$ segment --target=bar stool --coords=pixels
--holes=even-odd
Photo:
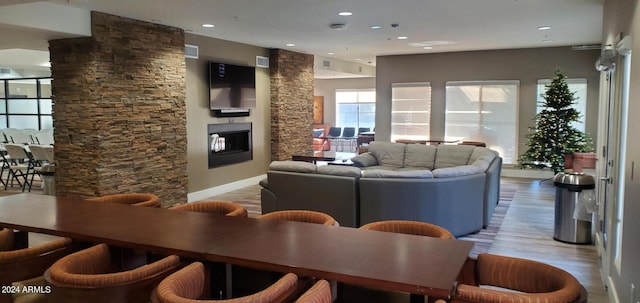
[[[384,221],[373,222],[362,226],[359,229],[368,230],[374,230],[378,231],[400,233],[424,236],[446,239],[455,239],[455,237],[446,229],[437,225],[425,222],[402,220],[388,220]]]
[[[293,221],[311,223],[327,225],[331,225],[338,226],[339,224],[334,218],[327,214],[321,212],[306,210],[281,210],[261,215],[256,219],[267,219],[276,220]]]
[[[170,209],[175,210],[198,212],[213,213],[227,216],[236,217],[248,217],[248,213],[246,209],[241,205],[232,202],[226,201],[199,201],[197,202],[187,203],[171,207]]]
[[[161,201],[159,197],[153,194],[149,193],[126,193],[124,194],[118,194],[108,195],[92,198],[84,199],[87,201],[112,203],[127,204],[135,206],[157,207],[161,207]]]
[[[243,297],[225,300],[204,300],[203,296],[205,288],[205,274],[204,265],[199,262],[194,262],[162,280],[154,291],[151,297],[151,301],[155,303],[180,303],[197,301],[210,302],[218,302],[269,303],[290,302],[303,292],[305,283],[302,283],[295,274],[291,273],[286,274],[264,290]]]

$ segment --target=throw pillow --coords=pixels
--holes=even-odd
[[[366,167],[371,166],[379,164],[378,163],[376,159],[372,154],[367,152],[351,158],[351,160],[354,164],[354,166],[359,167]]]

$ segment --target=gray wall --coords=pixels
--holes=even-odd
[[[257,176],[265,173],[270,162],[269,125],[270,97],[270,86],[269,69],[261,68],[256,68],[256,89],[257,107],[251,110],[251,115],[247,117],[232,118],[233,122],[252,122],[253,160],[243,163],[208,169],[207,138],[207,124],[222,123],[228,123],[231,119],[213,117],[209,108],[208,60],[242,65],[255,66],[255,59],[256,55],[268,57],[269,53],[268,49],[189,34],[185,34],[185,43],[199,46],[200,59],[186,59],[187,72],[186,79],[187,152],[189,184],[189,194],[198,191]]]
[[[624,196],[622,238],[619,271],[614,265],[613,260],[602,259],[603,263],[608,263],[611,268],[608,278],[610,282],[609,289],[619,298],[619,302],[636,302],[640,300],[640,237],[638,233],[640,229],[640,202],[640,181],[636,172],[634,178],[634,162],[640,163],[640,142],[638,138],[638,129],[640,129],[640,119],[635,118],[640,115],[640,60],[637,60],[640,55],[640,40],[637,35],[640,34],[640,10],[637,0],[626,0],[622,1],[606,0],[605,5],[603,39],[604,43],[613,44],[619,39],[627,35],[632,36],[637,33],[632,42],[629,101],[628,118],[626,155],[624,185],[622,189]],[[615,222],[615,211],[609,208],[608,222]],[[614,237],[610,229],[608,249],[612,252]],[[635,285],[635,297],[631,297],[631,285]],[[614,95],[620,95],[620,87],[616,86]],[[617,68],[615,78],[620,78],[620,68]],[[615,202],[608,205],[613,206]]]
[[[518,125],[519,155],[523,152],[522,144],[526,143],[527,128],[534,125],[533,118],[535,114],[537,93],[536,89],[538,79],[551,79],[557,67],[569,78],[586,78],[588,83],[587,104],[586,121],[586,131],[592,135],[595,143],[597,131],[599,84],[599,73],[593,68],[600,51],[573,51],[569,47],[553,48],[523,49],[410,55],[377,57],[376,87],[377,91],[376,118],[376,140],[390,140],[391,128],[391,83],[416,82],[430,82],[432,91],[431,136],[435,138],[443,138],[445,130],[445,81],[501,80],[520,80],[520,89]]]
[[[336,125],[335,119],[336,115],[335,90],[340,89],[375,89],[375,77],[369,77],[367,78],[354,78],[332,79],[315,79],[314,84],[314,96],[324,96],[324,124]]]

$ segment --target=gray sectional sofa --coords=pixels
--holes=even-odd
[[[261,182],[262,188],[261,197],[263,213],[287,209],[306,209],[320,211],[330,214],[343,226],[358,227],[367,223],[382,220],[399,219],[423,221],[443,226],[457,236],[475,232],[488,224],[499,198],[500,173],[502,160],[496,152],[487,148],[463,145],[430,145],[395,143],[373,141],[368,152],[352,158],[353,166],[335,165],[317,166],[311,163],[290,161],[274,161],[270,166],[266,179]]]

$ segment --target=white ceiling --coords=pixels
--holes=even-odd
[[[599,44],[602,36],[603,0],[374,0],[125,0],[51,0],[53,1],[34,1],[44,5],[54,4],[78,9],[99,11],[131,18],[178,27],[195,34],[270,48],[278,48],[375,66],[376,56],[462,51]],[[46,50],[46,39],[65,37],[64,33],[4,24],[0,20],[0,50],[17,48]],[[0,12],[10,4],[32,2],[28,0],[0,0]],[[341,31],[328,28],[331,23],[344,23],[347,27]],[[427,51],[421,46],[411,46],[410,43],[433,44],[433,49]],[[0,67],[10,64],[0,52]],[[341,11],[351,11],[353,16],[338,16]],[[214,28],[202,28],[203,23],[215,24]],[[538,26],[551,26],[550,30],[538,30]],[[381,29],[371,29],[371,25],[380,25]],[[407,40],[398,40],[398,36],[407,36]],[[59,18],[56,22],[65,22],[65,18]],[[296,43],[292,47],[285,44]]]

